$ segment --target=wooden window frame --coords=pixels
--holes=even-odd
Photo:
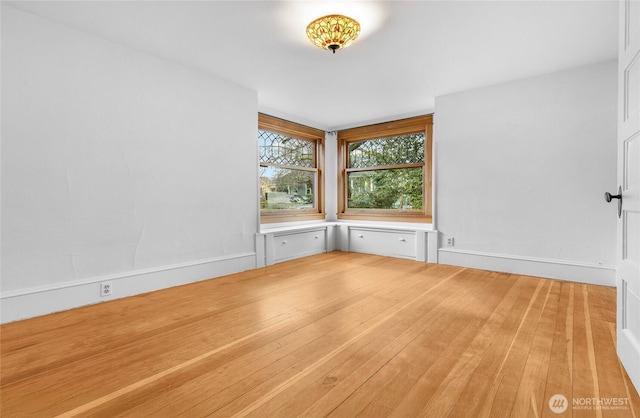
[[[258,113],[258,129],[286,135],[300,139],[314,141],[316,145],[315,150],[315,167],[312,171],[316,171],[316,184],[315,208],[307,210],[266,210],[260,209],[260,223],[265,223],[288,222],[310,220],[325,220],[324,201],[324,147],[325,133],[324,131],[278,118],[261,113]]]
[[[339,166],[338,181],[338,219],[353,220],[388,221],[405,222],[422,222],[427,223],[432,222],[432,137],[433,115],[425,115],[411,118],[343,130],[337,132],[338,144],[338,162]],[[396,210],[347,208],[348,195],[347,174],[349,170],[348,165],[348,145],[352,142],[409,134],[419,132],[425,132],[425,148],[424,165],[417,164],[423,168],[423,211],[401,212]],[[401,168],[409,168],[409,166],[389,166],[384,169]]]

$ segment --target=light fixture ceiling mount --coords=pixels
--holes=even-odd
[[[313,44],[324,49],[331,50],[334,54],[336,50],[348,47],[358,36],[360,32],[360,24],[355,20],[347,16],[334,14],[321,17],[311,22],[307,27],[306,32],[308,37]]]

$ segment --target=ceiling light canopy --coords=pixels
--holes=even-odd
[[[331,50],[334,54],[337,49],[346,48],[357,38],[360,32],[360,24],[355,20],[346,16],[345,15],[326,15],[313,21],[307,27],[306,32],[308,37],[314,45],[324,49]]]

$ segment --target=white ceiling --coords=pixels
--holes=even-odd
[[[617,1],[345,1],[299,1],[77,1],[9,2],[14,7],[229,80],[258,91],[259,110],[326,130],[332,130],[432,112],[436,96],[613,59],[617,56]],[[363,33],[349,48],[333,54],[315,47],[306,39],[305,27],[313,19],[329,13],[344,13],[360,21]]]

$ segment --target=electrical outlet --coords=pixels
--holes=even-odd
[[[112,282],[108,281],[110,282],[104,282],[100,283],[100,295],[101,297],[110,296],[112,295],[113,287]]]
[[[449,246],[454,246],[454,237],[450,237],[446,239],[446,245]]]

